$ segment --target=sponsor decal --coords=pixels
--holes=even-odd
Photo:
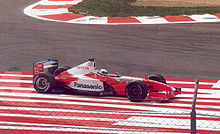
[[[96,85],[86,84],[82,84],[75,82],[74,83],[74,87],[80,88],[93,89],[102,89],[102,86],[97,84]]]
[[[89,70],[89,67],[77,66],[77,69],[82,70]]]
[[[43,64],[38,64],[36,65],[38,68],[42,68],[43,66]]]
[[[94,63],[90,62],[89,61],[88,66],[92,66],[93,64]]]
[[[43,64],[41,63],[34,63],[33,68],[33,74],[35,75],[39,73],[44,71]]]

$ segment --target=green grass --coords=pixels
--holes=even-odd
[[[68,10],[71,12],[85,15],[98,16],[105,16],[114,17],[119,16],[123,17],[130,16],[159,16],[178,15],[186,15],[199,14],[203,14],[210,13],[208,14],[220,13],[220,8],[219,6],[213,7],[144,7],[132,6],[128,4],[134,0],[84,0],[84,1],[76,5],[69,8]]]

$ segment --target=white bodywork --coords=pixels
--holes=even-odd
[[[68,73],[76,75],[79,74],[86,74],[90,73],[94,71],[96,67],[95,66],[95,62],[91,61],[87,61],[89,62],[86,62],[70,69],[69,68]]]
[[[91,78],[84,75],[94,72],[97,72],[97,70],[95,70],[95,62],[93,61],[90,61],[86,62],[70,69],[66,71],[70,74],[72,74],[72,77],[77,78],[78,78],[78,80],[71,82],[68,86],[74,89],[77,89],[87,91],[93,91],[100,92],[104,91],[104,84],[100,80]]]
[[[70,83],[72,84],[68,85],[68,86],[74,89],[77,89],[87,91],[93,91],[100,92],[104,91],[104,87],[103,82],[100,81],[100,80],[87,77],[83,75],[74,75],[74,77],[80,78],[76,81]]]

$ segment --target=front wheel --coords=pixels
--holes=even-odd
[[[131,100],[133,102],[138,102],[142,101],[147,97],[148,93],[148,89],[145,83],[141,81],[134,81],[136,82],[132,82],[127,85],[126,90],[126,95],[130,101]]]
[[[36,91],[40,93],[49,93],[53,90],[54,86],[54,83],[55,81],[53,76],[46,73],[40,73],[36,75],[35,76],[33,81],[33,85]]]

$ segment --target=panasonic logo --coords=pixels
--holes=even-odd
[[[74,83],[74,87],[80,88],[93,89],[102,89],[102,86],[97,84],[95,85],[86,84],[82,84],[75,82]]]

